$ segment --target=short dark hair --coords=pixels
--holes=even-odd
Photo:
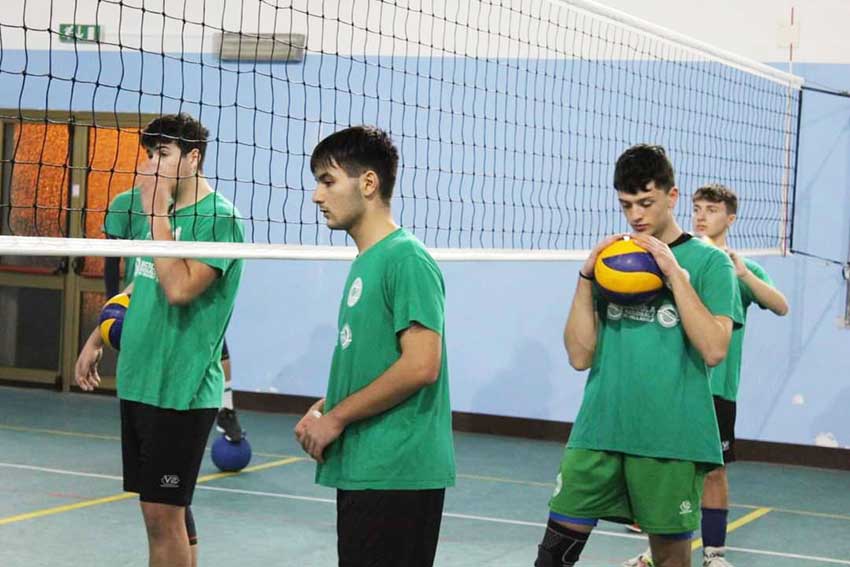
[[[374,171],[379,179],[379,195],[386,204],[391,200],[395,183],[399,157],[398,151],[387,133],[374,126],[361,125],[347,128],[336,132],[326,137],[316,146],[311,155],[310,166],[312,173],[335,164],[352,177],[358,176],[369,170]]]
[[[738,206],[738,198],[735,192],[729,188],[719,183],[705,185],[699,188],[693,195],[692,201],[697,201],[702,200],[714,203],[725,203],[727,214],[737,214]]]
[[[663,147],[658,145],[639,144],[631,147],[621,154],[616,163],[614,178],[614,186],[617,191],[628,193],[633,195],[646,190],[646,186],[651,182],[655,182],[656,187],[667,192],[675,185],[675,179],[673,167]]]
[[[203,169],[203,165],[209,132],[200,122],[188,114],[183,113],[160,116],[149,123],[142,132],[141,143],[149,152],[155,150],[157,146],[172,143],[177,144],[182,154],[186,154],[195,149],[199,149],[199,169]]]

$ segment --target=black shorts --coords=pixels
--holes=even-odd
[[[121,400],[122,447],[124,491],[139,493],[141,501],[184,506],[190,505],[208,436],[217,413],[217,409],[202,409],[181,411],[161,408],[136,402]]]
[[[445,493],[445,489],[428,490],[337,490],[337,522],[339,567],[432,567],[438,542]]]
[[[736,460],[734,448],[735,442],[736,402],[727,400],[718,396],[714,396],[714,402],[716,415],[718,423],[721,442],[723,459],[725,464],[733,462]]]
[[[229,351],[227,345],[226,340],[227,339],[223,340],[221,353],[220,360],[222,361],[229,360],[230,358]]]

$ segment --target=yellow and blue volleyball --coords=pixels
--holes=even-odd
[[[99,326],[102,339],[105,344],[116,350],[120,350],[120,346],[121,334],[125,315],[129,306],[130,298],[128,294],[121,293],[111,298],[106,302],[101,310],[99,318]]]
[[[594,269],[594,276],[601,294],[611,302],[624,305],[645,303],[655,298],[664,286],[663,275],[653,256],[628,237],[613,243],[601,251],[597,258]]]

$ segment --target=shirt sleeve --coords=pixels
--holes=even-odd
[[[190,240],[227,243],[239,243],[244,242],[244,233],[242,221],[234,215],[219,215],[221,216],[199,217],[195,226],[190,232]],[[197,258],[197,260],[218,270],[222,273],[226,271],[236,259],[232,258]]]
[[[774,282],[765,269],[760,265],[752,260],[746,259],[745,262],[750,271],[760,280],[771,286],[774,286]],[[767,307],[758,302],[753,293],[753,301],[762,309],[766,309]]]
[[[110,203],[106,212],[102,229],[103,233],[113,238],[120,239],[127,239],[131,238],[130,232],[131,220],[130,201],[124,192],[115,197]]]
[[[444,328],[445,294],[444,282],[439,268],[427,258],[419,256],[411,256],[396,264],[389,279],[389,297],[392,308],[394,330],[396,334],[410,327],[414,322],[442,335]]]
[[[702,283],[698,290],[698,295],[708,310],[715,316],[725,316],[730,318],[736,327],[740,326],[744,320],[740,290],[737,280],[734,265],[726,253],[718,250],[709,257],[706,265]]]

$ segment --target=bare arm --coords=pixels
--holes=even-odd
[[[216,279],[219,273],[216,269],[196,260],[177,258],[153,258],[159,282],[169,303],[173,305],[186,305],[204,292]],[[145,212],[150,215],[151,236],[153,240],[166,241],[174,241],[169,215],[171,188],[176,184],[176,180],[164,178],[151,173],[152,162],[148,162],[141,169],[136,181],[141,190],[142,205]]]
[[[689,341],[698,351],[708,366],[716,366],[725,358],[731,338],[733,323],[730,317],[713,315],[706,307],[690,283],[687,273],[682,269],[668,245],[653,237],[643,234],[637,234],[632,236],[636,243],[652,254],[671,288],[681,321]]]
[[[399,404],[420,389],[436,382],[440,375],[442,352],[441,335],[416,323],[400,334],[401,357],[380,376],[368,386],[350,396],[338,404],[326,415],[334,417],[346,426],[350,424],[383,412]]]
[[[173,305],[183,305],[188,304],[204,292],[217,279],[219,272],[214,268],[197,260],[176,258],[155,258],[154,262],[158,278],[169,303]],[[173,240],[170,223],[167,216],[153,216],[151,224],[151,233],[154,240]]]
[[[576,287],[575,293],[564,331],[563,339],[571,367],[581,371],[590,368],[594,357],[597,337],[597,319],[594,308],[592,293],[592,282],[584,277],[580,277]]]
[[[612,235],[599,242],[594,248],[580,270],[580,276],[563,334],[564,344],[571,366],[580,371],[590,368],[594,357],[597,337],[597,321],[592,294],[592,279],[594,275],[594,266],[599,253],[605,248],[623,236],[621,235]]]
[[[750,288],[757,302],[762,306],[770,310],[776,315],[783,316],[789,312],[789,305],[784,295],[775,287],[762,280],[750,270],[739,255],[733,251],[727,251],[735,266],[737,277]]]
[[[415,323],[400,334],[401,355],[397,361],[369,385],[344,399],[326,414],[320,416],[312,412],[323,406],[323,401],[313,407],[296,426],[295,435],[305,450],[321,463],[323,450],[339,436],[346,427],[350,424],[384,412],[398,405],[422,388],[434,383],[439,378],[442,359],[442,343],[441,334]]]
[[[675,273],[668,277],[683,327],[690,342],[700,353],[708,366],[717,366],[726,356],[731,338],[733,323],[731,318],[724,316],[715,316],[707,309],[690,283],[684,271],[680,269]]]
[[[779,316],[785,316],[789,311],[789,306],[786,298],[779,290],[755,276],[752,272],[748,272],[748,275],[741,278],[740,279],[749,286],[752,291],[757,302]]]
[[[102,356],[103,344],[99,326],[96,326],[90,334],[82,348],[75,364],[75,380],[80,388],[84,391],[92,391],[100,384],[101,380],[98,370],[98,365]],[[133,289],[133,282],[125,288],[124,293],[131,294]]]

